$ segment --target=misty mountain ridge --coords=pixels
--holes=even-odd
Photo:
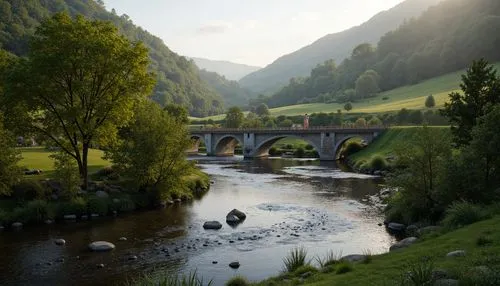
[[[192,57],[191,58],[200,69],[205,69],[206,71],[215,72],[229,80],[234,80],[238,81],[245,76],[251,73],[261,69],[261,67],[253,66],[242,64],[234,63],[229,61],[215,60],[211,60],[209,59]]]
[[[309,45],[300,49],[295,52],[282,56],[269,65],[244,77],[239,81],[241,86],[249,89],[257,93],[270,94],[277,91],[284,86],[288,84],[290,79],[294,77],[301,77],[309,75],[311,69],[327,60],[332,59],[339,64],[350,55],[354,47],[361,43],[367,43],[376,44],[384,34],[397,28],[407,20],[412,18],[417,17],[431,6],[441,2],[441,0],[407,0],[390,9],[379,13],[366,22],[360,25],[341,32],[327,35],[321,38]]]

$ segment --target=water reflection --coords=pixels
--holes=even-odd
[[[366,202],[366,197],[378,192],[380,179],[342,172],[334,164],[308,160],[270,159],[247,161],[240,157],[218,158],[198,158],[199,165],[212,176],[214,183],[209,193],[202,199],[186,205],[172,207],[162,210],[134,214],[114,219],[103,219],[93,222],[27,228],[18,232],[0,232],[0,285],[118,285],[143,273],[159,272],[174,273],[195,270],[207,278],[213,278],[216,285],[223,285],[224,281],[236,274],[242,274],[253,280],[259,280],[278,273],[282,267],[281,259],[293,246],[302,245],[309,248],[311,255],[322,254],[329,250],[342,250],[343,254],[358,253],[368,248],[374,253],[386,251],[392,239],[377,224],[381,219]],[[117,249],[110,253],[95,254],[87,251],[87,244],[95,240],[106,240],[116,244]],[[247,213],[247,219],[240,225],[234,228],[224,223],[225,215],[235,207]],[[205,231],[202,227],[203,222],[209,220],[219,220],[225,225],[220,231]],[[68,241],[65,247],[56,246],[52,240],[61,237]],[[238,270],[229,269],[228,263],[237,259],[242,265]],[[105,269],[97,269],[96,265],[101,263],[105,265]],[[134,254],[139,258],[133,261],[128,259]],[[127,237],[128,241],[118,241],[121,236]]]

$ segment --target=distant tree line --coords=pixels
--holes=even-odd
[[[275,107],[306,103],[341,103],[352,102],[377,95],[379,92],[414,83],[464,68],[472,61],[479,58],[484,58],[492,62],[500,61],[500,50],[497,48],[500,42],[500,35],[497,31],[500,27],[500,2],[496,0],[479,0],[475,1],[457,0],[455,1],[445,1],[423,13],[421,17],[407,21],[397,29],[383,36],[376,47],[366,43],[361,44],[354,49],[350,57],[337,66],[333,60],[328,60],[314,68],[307,78],[292,78],[287,86],[271,96],[261,96],[249,102],[252,107],[264,102],[271,107]]]

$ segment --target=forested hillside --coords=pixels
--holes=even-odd
[[[394,30],[407,19],[418,16],[430,6],[439,2],[441,0],[408,0],[391,9],[380,13],[379,13],[363,24],[345,31],[328,35],[305,47],[293,53],[283,56],[268,66],[258,71],[248,75],[240,80],[240,85],[250,89],[258,93],[270,94],[277,91],[282,87],[289,83],[290,78],[297,77],[307,76],[313,67],[327,60],[333,59],[338,63],[349,56],[352,49],[361,43],[365,42],[375,44],[379,41],[380,37],[389,31]],[[333,13],[331,17],[336,17]]]
[[[272,107],[302,103],[319,102],[348,102],[374,96],[379,92],[410,84],[414,84],[426,79],[464,68],[473,60],[484,58],[491,62],[500,61],[500,32],[500,0],[447,0],[431,8],[420,17],[406,22],[397,29],[388,33],[382,37],[376,48],[369,44],[361,44],[352,51],[351,57],[345,60],[337,67],[333,61],[327,61],[313,69],[308,78],[293,78],[288,85],[272,96],[253,102],[258,105],[262,100]]]
[[[212,60],[201,58],[191,58],[200,69],[204,69],[211,72],[215,72],[223,76],[229,80],[233,80],[238,81],[243,77],[262,68],[260,67],[234,63],[233,62],[225,61]]]
[[[193,62],[171,51],[161,40],[134,24],[127,15],[118,16],[114,11],[110,12],[106,11],[102,1],[86,0],[0,0],[0,47],[15,55],[22,56],[28,52],[28,42],[35,29],[43,19],[57,12],[66,11],[72,15],[79,14],[95,19],[112,21],[127,38],[142,41],[148,48],[152,63],[151,68],[157,75],[157,84],[151,97],[162,105],[171,102],[185,105],[192,116],[206,116],[222,112],[223,106],[220,96],[201,80],[197,68]]]
[[[254,93],[247,89],[241,88],[237,81],[229,80],[215,72],[212,72],[202,69],[200,71],[200,77],[205,81],[212,87],[214,88],[217,93],[221,95],[225,106],[227,107],[234,106],[244,106],[248,105],[249,100],[254,97]]]

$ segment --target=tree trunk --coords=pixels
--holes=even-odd
[[[80,171],[83,181],[83,187],[82,185],[83,190],[87,190],[88,188],[88,154],[89,144],[87,143],[83,143],[82,154],[82,168]]]

